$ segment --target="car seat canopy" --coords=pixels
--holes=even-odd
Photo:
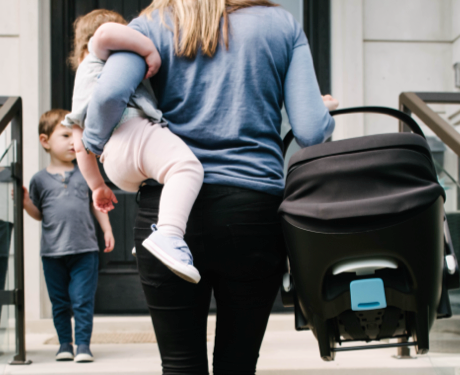
[[[298,151],[291,159],[288,170],[284,200],[279,210],[281,215],[297,227],[317,232],[332,233],[345,233],[365,231],[396,224],[409,218],[425,209],[441,196],[445,199],[445,192],[438,182],[429,147],[425,139],[418,135],[407,133],[375,135],[332,142],[309,147]]]

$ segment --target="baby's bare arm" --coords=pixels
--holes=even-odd
[[[117,200],[114,194],[111,190],[105,183],[98,167],[96,157],[93,153],[87,153],[81,140],[83,132],[81,128],[77,125],[74,125],[72,129],[73,130],[74,144],[78,165],[82,174],[93,193],[93,199],[94,207],[101,212],[106,213],[113,209],[114,209],[113,203],[117,203]]]
[[[72,129],[77,160],[79,168],[89,187],[93,191],[99,187],[105,184],[105,183],[101,174],[98,167],[96,157],[93,153],[87,153],[81,141],[83,131],[78,125],[74,125]]]
[[[161,65],[161,58],[156,48],[151,40],[139,32],[127,26],[116,23],[105,23],[98,28],[94,35],[92,43],[92,47],[96,56],[102,60],[107,60],[112,51],[131,51],[136,53],[145,58],[148,68],[145,78],[149,78],[158,72]]]

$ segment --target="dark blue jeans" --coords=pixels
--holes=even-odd
[[[72,342],[72,337],[71,318],[73,310],[75,321],[75,345],[85,344],[89,345],[92,333],[94,309],[94,301],[98,278],[99,253],[96,251],[84,253],[68,255],[56,257],[42,257],[44,273],[48,291],[52,306],[54,324],[61,344]]]

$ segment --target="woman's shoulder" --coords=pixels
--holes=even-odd
[[[298,24],[294,17],[291,13],[280,6],[275,6],[271,7],[265,6],[255,6],[251,7],[245,8],[239,10],[235,12],[235,14],[246,15],[258,15],[261,19],[269,21],[276,21],[290,25]]]
[[[302,26],[297,21],[292,14],[280,6],[273,7],[261,6],[252,7],[241,9],[233,13],[234,17],[240,18],[251,18],[252,25],[256,26],[254,22],[258,23],[257,27],[266,26],[273,30],[281,30],[285,33],[290,33],[295,34],[300,30],[302,30]]]
[[[169,28],[173,27],[173,22],[172,24],[171,18],[168,12],[164,12],[161,16],[159,10],[155,10],[148,14],[144,14],[139,16],[131,21],[128,26],[129,26],[142,33],[148,37],[149,32],[156,29],[165,27]]]
[[[262,34],[266,37],[270,38],[273,42],[279,42],[283,41],[284,44],[293,48],[298,45],[299,41],[304,42],[305,35],[302,27],[292,14],[280,6],[273,7],[261,6],[252,7],[241,9],[233,13],[233,18],[230,19],[230,26],[236,26],[242,29],[243,33],[247,34],[248,29],[253,29],[255,34],[259,35]]]

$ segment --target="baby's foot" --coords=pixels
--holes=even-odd
[[[153,233],[141,244],[155,256],[173,272],[185,280],[193,283],[197,283],[200,281],[201,277],[197,269],[193,265],[193,258],[188,246],[183,239],[176,237],[171,237],[165,236],[158,231],[156,225],[152,225]]]

